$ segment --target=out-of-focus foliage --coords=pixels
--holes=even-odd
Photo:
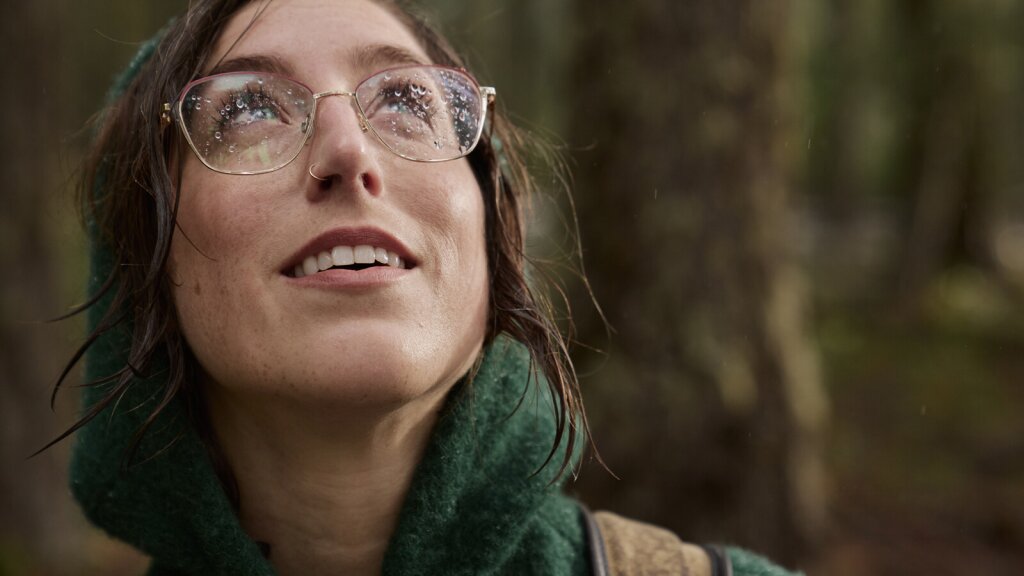
[[[693,540],[735,540],[819,575],[1024,573],[1024,335],[1024,131],[1024,0],[731,0],[716,2],[653,0],[598,5],[583,0],[426,2],[484,82],[498,86],[500,104],[531,131],[560,145],[574,175],[585,266],[614,331],[609,338],[579,283],[569,283],[580,342],[606,351],[576,350],[598,447],[619,481],[591,462],[574,488],[591,504],[670,526]],[[5,202],[0,229],[0,252],[9,275],[0,294],[1,311],[0,573],[138,573],[140,559],[86,528],[63,488],[63,448],[25,462],[24,457],[71,421],[73,394],[60,398],[57,417],[45,410],[50,385],[82,327],[24,323],[56,315],[78,300],[85,273],[69,191],[87,117],[99,107],[106,86],[138,46],[186,2],[78,2],[45,0],[17,5],[2,26],[9,60],[3,97]],[[539,253],[566,247],[553,206],[567,207],[552,173],[540,170],[539,182],[554,199],[540,202],[533,237]]]

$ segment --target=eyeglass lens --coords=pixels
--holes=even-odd
[[[315,97],[305,85],[281,76],[257,73],[228,73],[201,80],[188,88],[181,100],[180,115],[189,142],[204,163],[215,170],[230,173],[249,173],[270,171],[284,166],[297,156],[311,128]],[[479,87],[469,76],[457,70],[433,66],[418,66],[387,70],[366,78],[355,90],[356,103],[369,128],[392,152],[407,159],[421,161],[442,161],[464,156],[474,147],[482,130],[484,109]]]

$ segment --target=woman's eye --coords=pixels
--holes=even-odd
[[[408,83],[401,85],[392,85],[381,88],[378,94],[378,104],[373,107],[373,113],[383,112],[405,116],[412,116],[430,125],[434,113],[432,108],[433,100],[432,94],[426,87],[413,83]]]
[[[277,121],[288,123],[287,118],[283,113],[282,109],[270,95],[260,92],[245,92],[225,95],[222,99],[222,105],[220,109],[220,128],[225,129],[244,127],[259,122],[270,122]]]
[[[268,107],[260,108],[246,108],[236,113],[233,118],[234,124],[249,124],[253,122],[269,120],[274,120],[278,118],[276,111]]]

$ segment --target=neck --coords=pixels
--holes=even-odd
[[[380,575],[384,555],[396,525],[401,507],[445,397],[440,390],[394,410],[375,412],[365,407],[356,414],[321,413],[282,403],[278,398],[262,402],[248,398],[242,403],[223,390],[213,387],[207,395],[211,421],[219,444],[236,479],[239,490],[239,518],[244,529],[254,540],[270,544],[269,561],[281,576],[329,574]]]

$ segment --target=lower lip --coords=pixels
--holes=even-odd
[[[358,270],[332,269],[299,278],[285,276],[290,284],[302,287],[343,290],[377,288],[395,284],[410,273],[412,269],[401,268],[386,266],[379,266]]]

